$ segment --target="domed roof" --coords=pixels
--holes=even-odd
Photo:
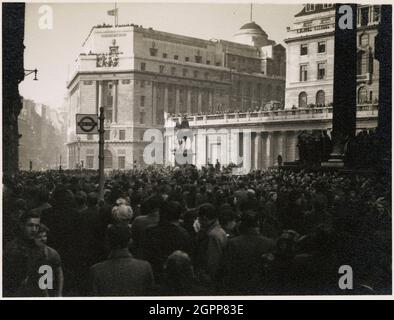
[[[247,30],[254,31],[258,33],[260,33],[266,35],[265,31],[257,24],[253,21],[248,23],[247,23],[243,25],[240,29],[241,30]]]

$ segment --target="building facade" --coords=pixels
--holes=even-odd
[[[300,13],[295,15],[293,26],[287,29],[288,36],[285,41],[287,45],[286,97],[285,108],[304,108],[321,105],[330,105],[333,101],[334,59],[335,7],[331,4],[306,4]],[[357,26],[358,65],[357,72],[357,105],[377,104],[379,92],[379,64],[375,57],[375,38],[377,34],[381,7],[377,5],[358,5]]]
[[[23,107],[18,117],[18,124],[20,137],[19,142],[19,169],[24,170],[35,170],[58,169],[61,162],[61,156],[64,152],[65,146],[64,124],[60,116],[56,110],[52,109],[47,106],[28,99],[22,99],[22,103]]]
[[[301,132],[308,132],[314,135],[319,135],[324,131],[330,132],[332,128],[333,107],[324,107],[322,108],[288,110],[244,112],[192,116],[188,117],[190,129],[183,130],[175,128],[176,119],[170,118],[166,121],[165,144],[165,165],[172,165],[181,164],[187,162],[195,165],[199,168],[218,162],[225,167],[231,164],[240,165],[245,172],[255,169],[266,169],[278,164],[279,154],[284,162],[292,162],[299,159],[298,146],[298,137]],[[375,105],[357,106],[357,122],[356,131],[376,129],[378,118],[378,107]],[[185,150],[190,157],[183,157]]]
[[[163,32],[135,25],[111,26],[105,25],[93,27],[82,47],[82,52],[78,57],[76,67],[68,83],[69,102],[68,139],[68,168],[72,169],[82,165],[86,168],[98,168],[98,135],[75,135],[75,113],[98,114],[100,106],[105,108],[105,169],[128,169],[144,165],[143,151],[148,142],[143,141],[145,130],[154,128],[164,131],[164,121],[169,114],[191,114],[220,113],[238,110],[243,111],[254,109],[271,101],[284,102],[286,52],[284,47],[269,39],[267,34],[255,22],[250,22],[241,27],[234,37],[233,41],[215,40],[205,40]]]

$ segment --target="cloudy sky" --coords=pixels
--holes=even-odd
[[[114,3],[83,3],[49,4],[53,10],[53,30],[39,29],[40,7],[44,4],[36,3],[26,4],[25,37],[25,69],[38,69],[38,81],[33,81],[33,75],[27,77],[20,85],[20,91],[22,96],[40,103],[44,103],[53,108],[60,108],[66,91],[66,83],[69,70],[80,51],[82,43],[88,34],[92,26],[104,23],[113,24],[113,17],[107,15],[107,11],[113,8]],[[243,24],[250,20],[250,4],[240,0],[239,3],[184,3],[118,3],[119,13],[119,24],[133,23],[158,30],[206,39],[215,38],[219,39],[230,40]],[[277,5],[257,3],[253,5],[253,20],[265,30],[271,39],[281,43],[286,37],[286,27],[292,24],[293,16],[303,7],[299,4],[286,5],[282,4]]]

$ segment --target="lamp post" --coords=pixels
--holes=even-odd
[[[77,138],[77,148],[78,156],[77,167],[79,170],[80,166],[80,140],[81,140],[79,136]]]

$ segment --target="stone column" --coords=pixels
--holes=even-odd
[[[272,164],[272,154],[273,136],[273,132],[268,132],[267,134],[266,141],[265,156],[265,160],[266,168],[270,167]]]
[[[255,157],[257,153],[257,149],[255,143],[257,139],[256,138],[257,135],[256,132],[251,132],[251,138],[250,155],[250,169],[252,170],[256,169],[257,162],[256,161],[256,157]]]
[[[213,109],[213,94],[212,90],[209,90],[209,105],[207,110],[205,110],[211,112]]]
[[[262,132],[261,141],[261,165],[260,165],[262,169],[266,169],[267,168],[266,155],[266,151],[267,139],[268,135],[266,132]]]
[[[245,172],[246,173],[250,171],[251,169],[252,160],[251,147],[251,135],[252,137],[250,129],[245,129],[247,130],[243,130],[243,168]]]
[[[156,124],[157,114],[157,86],[156,82],[152,82],[152,124]]]
[[[187,91],[187,114],[191,114],[191,92],[192,88],[188,88],[186,89]]]
[[[258,131],[256,133],[254,144],[255,142],[254,153],[254,165],[255,163],[254,169],[261,169],[262,165],[261,164],[261,143],[262,145],[261,133],[262,132]]]
[[[180,113],[180,90],[179,86],[174,87],[176,88],[176,92],[175,107],[175,113],[178,114]]]
[[[202,112],[202,93],[200,88],[198,91],[198,112]]]
[[[113,80],[112,93],[112,98],[113,96],[112,103],[112,122],[115,123],[117,122],[117,88],[118,82],[116,79],[114,82]]]
[[[197,143],[196,148],[197,146],[196,155],[196,166],[199,168],[206,165],[207,160],[206,157],[207,140],[207,136],[205,132],[203,132],[199,131],[197,135]]]
[[[168,89],[167,85],[164,84],[164,110],[167,114],[168,112]]]

